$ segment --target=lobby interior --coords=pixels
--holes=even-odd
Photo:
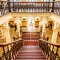
[[[58,0],[1,0],[0,3],[0,60],[60,60],[60,1]]]

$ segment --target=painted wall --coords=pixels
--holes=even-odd
[[[22,25],[23,27],[27,27],[27,21],[22,21]]]
[[[38,2],[42,1],[44,0],[34,0]],[[22,0],[22,2],[26,2],[26,0]],[[7,0],[0,0],[1,1],[9,1]],[[60,0],[54,0],[56,1],[60,1]],[[13,0],[9,0],[11,1]]]

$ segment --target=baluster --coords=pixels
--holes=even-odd
[[[0,56],[0,60],[3,60],[3,55],[1,58]]]
[[[49,55],[51,60],[53,60],[54,50],[54,45],[51,45],[50,48],[50,55]]]
[[[54,59],[56,60],[60,60],[59,51],[59,49],[60,47],[57,47],[56,52],[55,56],[54,54]]]
[[[9,60],[11,60],[11,49],[10,48],[12,47],[8,46],[7,45],[8,50],[7,55],[8,53]]]
[[[52,12],[54,12],[54,1],[52,4]]]
[[[12,50],[13,54],[12,52],[13,58],[14,60],[15,58],[14,54],[15,56],[15,43],[13,43],[13,44],[12,48],[13,46]]]
[[[7,2],[9,12],[11,12],[10,3],[11,2]]]
[[[0,55],[0,60],[5,60],[3,59],[4,57],[3,53],[4,53],[3,51],[1,57]],[[2,47],[1,47],[2,49],[4,48]]]
[[[46,43],[46,56],[47,60],[48,60],[48,43]]]
[[[8,60],[7,57],[4,46],[3,48],[3,57],[5,57],[5,60]],[[3,58],[3,60],[4,60],[4,59]]]
[[[10,48],[10,54],[9,54],[12,59],[13,57],[13,47],[11,43]]]

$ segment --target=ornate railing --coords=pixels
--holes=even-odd
[[[3,15],[10,12],[52,12],[59,15],[60,13],[60,2],[7,2],[3,1],[2,3],[0,0],[0,15]]]
[[[1,52],[0,56],[0,60],[11,60],[15,58],[17,54],[17,52],[23,45],[23,41],[21,40],[18,40],[14,41],[10,43],[4,43],[0,44],[0,49],[1,51],[0,54]]]
[[[39,45],[40,47],[43,51],[47,58],[47,60],[60,60],[60,44],[55,44],[42,39],[39,39]]]

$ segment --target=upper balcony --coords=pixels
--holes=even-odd
[[[0,1],[0,16],[1,16],[10,12],[52,12],[58,15],[60,15],[60,1],[58,2],[10,2],[2,1],[4,2]]]

